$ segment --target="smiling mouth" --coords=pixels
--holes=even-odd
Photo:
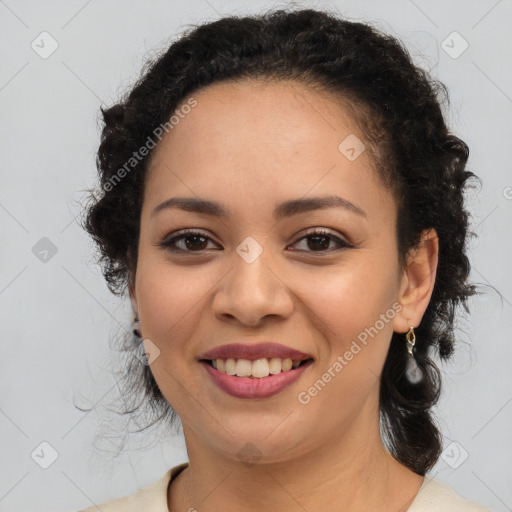
[[[229,358],[227,359],[202,359],[200,362],[208,365],[221,373],[237,377],[242,377],[256,379],[261,379],[273,375],[292,372],[303,366],[314,363],[312,358],[300,360],[293,360],[290,358],[262,358],[254,360]]]

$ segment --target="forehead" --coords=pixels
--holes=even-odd
[[[189,158],[201,158],[206,154],[213,158],[226,149],[234,157],[247,157],[256,153],[259,159],[271,159],[289,153],[305,155],[311,153],[318,157],[319,152],[338,153],[338,145],[348,135],[355,135],[360,139],[364,139],[348,109],[348,100],[330,93],[313,89],[299,82],[289,81],[244,80],[218,83],[203,88],[192,95],[198,104],[187,115],[181,116],[179,123],[165,136],[156,153],[166,148],[177,156],[186,150]],[[193,154],[189,151],[191,143],[195,144]],[[264,147],[267,151],[261,152]]]
[[[367,145],[364,134],[360,132],[344,101],[331,93],[315,90],[301,83],[290,81],[275,82],[248,80],[220,83],[208,86],[191,95],[198,102],[158,143],[148,170],[146,192],[156,202],[165,200],[170,195],[195,195],[201,197],[216,197],[226,202],[241,202],[240,206],[258,205],[310,194],[338,192],[355,200],[366,193],[379,193],[383,188],[368,151],[364,150],[355,158],[347,158],[345,140],[359,152]]]

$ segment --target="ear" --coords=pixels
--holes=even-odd
[[[134,265],[133,255],[131,251],[127,251],[126,255],[127,259],[128,277],[128,289],[132,307],[133,314],[138,317],[138,305],[136,291],[135,279],[136,271],[136,265]]]
[[[135,283],[131,276],[129,278],[128,290],[134,315],[138,316],[138,305],[136,291],[135,287]]]
[[[433,229],[423,231],[420,242],[419,247],[408,254],[405,268],[403,272],[398,300],[402,307],[395,317],[393,323],[394,332],[404,333],[408,331],[410,327],[418,327],[430,301],[434,287],[438,263],[439,245],[437,232]]]

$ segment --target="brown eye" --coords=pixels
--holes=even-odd
[[[306,252],[332,252],[353,247],[347,242],[337,236],[333,235],[329,230],[321,229],[315,229],[310,231],[303,237],[297,241],[294,245],[304,240],[307,240],[306,245]],[[333,250],[329,250],[329,246],[334,241],[338,246],[338,248]]]
[[[212,240],[207,236],[202,233],[203,232],[192,230],[187,230],[179,234],[158,244],[160,246],[175,252],[199,252],[207,250],[208,242]],[[177,245],[181,242],[181,246]]]
[[[299,249],[292,249],[304,252],[318,253],[333,252],[353,247],[353,246],[328,230],[324,229],[313,229],[306,232],[306,235],[293,244],[296,245],[305,240],[305,248]],[[176,235],[157,244],[166,249],[176,253],[201,253],[208,250],[208,242],[214,243],[211,238],[200,231],[190,229],[185,231],[180,232]],[[334,248],[329,246],[333,243],[335,244]]]
[[[189,250],[196,249],[202,250],[206,249],[207,243],[207,238],[201,235],[190,235],[186,236],[182,236],[177,239],[185,240],[185,245]]]

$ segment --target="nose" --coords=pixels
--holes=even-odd
[[[247,261],[237,253],[233,253],[233,267],[227,273],[214,297],[212,306],[214,315],[218,320],[235,319],[244,326],[257,327],[266,316],[286,318],[292,313],[294,304],[291,290],[279,272],[278,266],[273,263],[272,258],[268,257],[265,251],[252,262]]]

